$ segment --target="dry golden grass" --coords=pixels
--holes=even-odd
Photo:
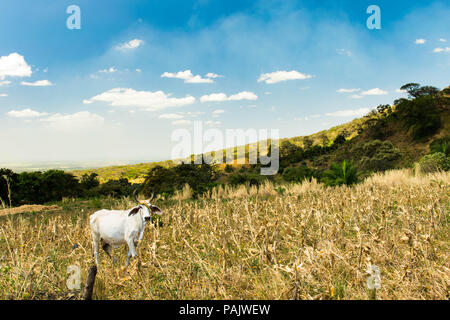
[[[393,171],[383,175],[377,175],[354,187],[325,188],[316,182],[282,186],[283,190],[268,183],[259,188],[217,188],[199,200],[174,200],[156,203],[165,210],[161,227],[157,224],[148,226],[143,240],[138,247],[141,267],[134,261],[127,270],[123,270],[126,250],[117,248],[114,253],[119,257],[119,265],[114,266],[103,251],[94,294],[97,299],[367,299],[375,297],[367,288],[368,266],[377,265],[381,271],[381,288],[376,293],[376,299],[449,299],[449,273],[449,197],[450,173],[439,173],[427,176],[415,176],[406,171]],[[0,298],[24,299],[67,298],[69,294],[66,285],[68,265],[80,265],[84,282],[88,267],[93,263],[88,222],[88,215],[101,207],[112,208],[128,208],[135,204],[129,199],[107,199],[84,201],[65,201],[60,212],[52,214],[28,215],[2,217],[0,229]]]
[[[33,212],[38,213],[48,211],[53,211],[58,210],[61,208],[56,205],[47,206],[41,205],[22,205],[22,206],[11,208],[0,209],[0,216],[7,215],[26,213]]]

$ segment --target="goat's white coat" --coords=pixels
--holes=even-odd
[[[136,247],[138,240],[142,240],[144,233],[146,223],[145,218],[150,219],[150,210],[144,205],[139,205],[139,210],[136,214],[129,215],[130,211],[134,209],[126,210],[109,210],[103,209],[93,213],[90,217],[90,224],[93,241],[93,248],[96,264],[98,265],[99,244],[101,240],[106,243],[114,247],[124,244],[127,244],[129,250],[126,264],[127,266],[131,257],[137,257]],[[152,206],[151,207],[156,209],[158,214],[162,213],[158,207]]]

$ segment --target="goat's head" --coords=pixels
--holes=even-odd
[[[134,214],[140,213],[142,217],[145,221],[147,221],[151,220],[151,217],[149,209],[144,205],[139,205],[130,210],[128,216],[136,215]]]
[[[151,219],[149,208],[153,214],[154,213],[158,215],[162,215],[162,210],[158,207],[154,205],[151,204],[151,201],[154,197],[154,193],[153,191],[149,199],[142,200],[138,200],[137,197],[137,189],[135,189],[133,193],[133,196],[136,201],[139,205],[138,207],[142,207],[144,211],[144,219],[147,221]]]

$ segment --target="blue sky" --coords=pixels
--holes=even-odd
[[[389,103],[405,94],[397,91],[404,83],[415,82],[442,87],[449,85],[450,63],[450,5],[448,1],[281,1],[214,1],[210,0],[124,1],[53,1],[3,0],[0,4],[0,139],[2,146],[0,163],[44,161],[129,161],[169,159],[173,145],[171,134],[177,128],[192,128],[193,121],[203,121],[205,125],[223,130],[230,128],[278,128],[281,137],[299,136],[316,132],[350,120],[383,103]],[[81,8],[81,30],[70,30],[66,27],[67,7],[74,4]],[[366,27],[367,7],[374,4],[381,8],[381,30],[371,30]]]

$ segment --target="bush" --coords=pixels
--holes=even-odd
[[[450,160],[445,154],[441,152],[437,152],[432,154],[426,155],[419,161],[419,165],[421,172],[426,173],[430,173],[440,171],[446,171],[450,170]]]
[[[298,167],[288,168],[284,170],[282,176],[285,181],[292,182],[301,182],[304,180],[308,179],[310,180],[313,176],[314,173],[313,170],[305,166],[300,166]]]
[[[322,180],[327,186],[337,186],[345,184],[346,185],[351,185],[358,182],[358,175],[357,168],[350,162],[345,160],[341,163],[333,163],[330,169],[324,172]]]
[[[358,146],[353,150],[355,156],[359,158],[361,156],[359,163],[361,169],[371,171],[383,171],[394,168],[397,160],[401,158],[401,153],[399,149],[394,146],[390,141],[373,140]]]
[[[100,195],[116,197],[128,196],[131,195],[135,188],[139,188],[139,185],[132,185],[126,178],[122,178],[117,180],[110,180],[94,188],[87,191],[86,194],[89,196],[95,196]]]
[[[88,190],[96,187],[99,186],[98,174],[97,173],[93,173],[89,174],[85,173],[87,174],[83,174],[80,181],[82,188]]]
[[[443,153],[448,157],[450,153],[450,137],[446,137],[433,141],[430,145],[430,149],[432,154],[433,153],[442,152]]]
[[[248,184],[251,186],[254,185],[258,186],[266,179],[265,177],[258,174],[252,173],[247,173],[241,174],[243,173],[236,173],[238,174],[233,174],[229,176],[227,180],[231,185]]]
[[[144,194],[149,194],[153,191],[159,194],[173,195],[176,190],[180,190],[187,184],[192,188],[194,197],[203,193],[214,186],[218,176],[217,172],[213,166],[206,164],[197,165],[195,164],[182,164],[169,168],[165,168],[161,166],[157,166],[151,169],[147,175],[144,183],[143,190]]]

